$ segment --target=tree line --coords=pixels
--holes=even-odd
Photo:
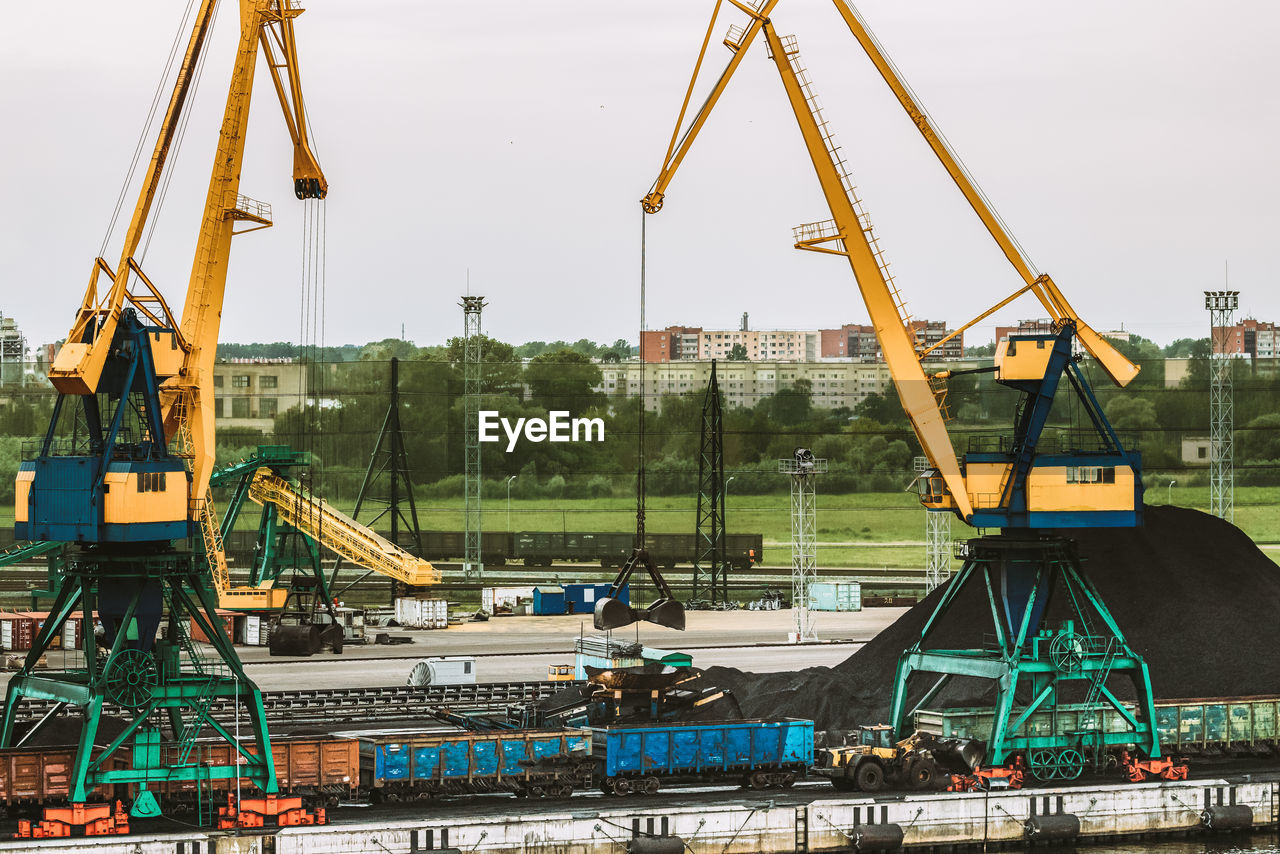
[[[363,478],[389,405],[389,358],[399,358],[400,415],[412,478],[425,498],[461,496],[465,446],[464,341],[457,337],[440,346],[420,347],[394,338],[362,346],[355,358],[308,360],[309,400],[277,415],[271,432],[219,427],[218,462],[229,463],[248,455],[257,444],[285,443],[314,452],[316,485],[340,501],[353,497]],[[600,344],[591,356],[582,341],[567,346],[513,345],[482,336],[481,408],[496,410],[505,418],[545,418],[554,409],[603,420],[606,440],[599,443],[520,442],[508,453],[505,442],[481,445],[485,494],[505,498],[509,477],[512,497],[592,497],[629,494],[634,488],[639,448],[640,399],[601,393]],[[892,389],[834,409],[814,407],[810,383],[802,380],[744,406],[725,405],[723,418],[726,467],[735,495],[786,491],[787,480],[777,473],[777,462],[804,446],[831,462],[821,488],[829,492],[897,491],[910,484],[919,447]],[[1184,378],[1166,384],[1166,349],[1136,336],[1117,346],[1143,369],[1128,389],[1115,389],[1090,359],[1081,363],[1105,412],[1125,443],[1142,451],[1148,476],[1175,471],[1182,486],[1205,480],[1205,468],[1182,462],[1183,436],[1208,436],[1208,341],[1174,342],[1190,358]],[[646,399],[644,451],[649,491],[659,495],[691,494],[696,490],[704,390]],[[1266,364],[1234,359],[1237,484],[1280,484],[1280,377]],[[945,398],[955,450],[960,454],[991,436],[1007,435],[1019,395],[995,383],[988,373],[952,377]],[[10,501],[23,443],[44,435],[54,396],[49,389],[27,389],[6,395],[0,406],[0,500]],[[1089,432],[1087,415],[1064,386],[1051,416],[1049,432],[1074,436]]]

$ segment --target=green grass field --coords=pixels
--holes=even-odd
[[[925,517],[915,497],[909,493],[824,495],[819,484],[817,498],[818,516],[819,566],[921,568],[924,560]],[[626,531],[635,529],[635,502],[630,497],[586,499],[511,500],[509,518],[506,500],[485,500],[482,510],[485,531]],[[789,495],[734,495],[730,490],[726,511],[730,532],[761,533],[765,539],[764,559],[770,566],[789,563],[790,511]],[[1240,487],[1235,492],[1235,523],[1260,544],[1280,544],[1280,488]],[[651,497],[645,517],[651,532],[691,532],[695,526],[695,505],[691,498]],[[460,499],[419,502],[419,520],[423,530],[462,530],[464,502]],[[1167,488],[1153,488],[1147,492],[1148,504],[1165,504],[1171,496],[1173,504],[1208,510],[1208,488],[1182,488],[1174,486],[1171,494]],[[12,508],[0,508],[0,525],[12,525]],[[238,528],[256,525],[256,513],[246,512]],[[965,537],[967,529],[957,521],[951,526],[954,537]],[[340,509],[349,510],[354,500],[340,498],[332,502]],[[1266,550],[1273,559],[1280,558],[1280,551]]]

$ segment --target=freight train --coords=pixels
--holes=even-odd
[[[717,722],[628,724],[589,728],[508,730],[480,732],[439,729],[410,732],[395,730],[271,738],[280,794],[300,796],[310,805],[330,807],[353,802],[391,803],[427,799],[434,796],[508,792],[518,797],[562,798],[591,785],[611,794],[652,793],[669,784],[735,782],[752,788],[785,787],[804,775],[813,760],[813,722],[777,719]],[[13,813],[33,805],[45,806],[66,803],[74,747],[0,749],[0,802]],[[172,807],[203,800],[218,802],[237,787],[235,780],[152,782],[147,787]],[[197,744],[188,761],[200,765],[223,765],[234,761],[229,744],[210,741]],[[91,797],[96,801],[128,800],[132,794],[125,785],[97,787]],[[245,778],[239,788],[249,792],[253,785]]]
[[[632,552],[634,534],[629,532],[512,532],[486,531],[481,534],[481,554],[485,565],[500,566],[509,563],[522,563],[526,566],[550,566],[553,562],[598,563],[603,567],[621,567]],[[680,564],[691,565],[697,557],[696,534],[650,534],[646,537],[649,551],[660,568],[671,569]],[[432,562],[464,559],[465,536],[462,532],[422,531],[423,557]],[[726,534],[726,561],[735,569],[746,570],[762,562],[762,534]],[[239,561],[247,561],[253,553],[257,536],[257,531],[234,531],[225,540],[226,552]]]
[[[553,562],[598,563],[603,567],[621,567],[632,551],[634,534],[630,532],[514,532],[484,531],[481,537],[481,554],[486,565],[499,566],[509,563],[522,563],[526,566],[550,566]],[[678,565],[691,565],[696,558],[696,534],[649,533],[647,537],[648,550],[661,568],[671,569]],[[465,537],[462,532],[422,531],[423,557],[431,561],[464,560]],[[762,534],[726,534],[726,561],[735,569],[746,570],[762,562]],[[225,538],[225,551],[234,560],[245,564],[252,559],[258,535],[256,530],[235,530]],[[0,528],[0,550],[14,545],[12,529]]]
[[[340,732],[322,736],[278,736],[271,739],[281,794],[302,796],[310,805],[331,807],[343,802],[400,802],[447,794],[511,793],[518,797],[564,797],[591,786],[614,795],[655,792],[668,785],[736,783],[751,788],[787,787],[808,774],[816,762],[812,721],[782,718],[767,720],[635,723],[583,728],[462,731],[442,727],[415,731]],[[1272,696],[1157,702],[1158,729],[1166,753],[1195,756],[1274,756],[1280,746],[1280,697]],[[0,805],[16,812],[25,806],[62,804],[67,800],[72,746],[0,749]],[[978,710],[955,710],[939,717],[937,712],[920,711],[915,721],[922,731],[949,737],[979,734],[984,722]],[[218,801],[235,787],[235,781],[156,782],[148,785],[168,803],[194,802],[197,796]],[[198,764],[228,764],[231,760],[226,743],[198,744],[189,761]],[[128,799],[131,795],[126,786],[101,786],[93,792],[94,800]]]

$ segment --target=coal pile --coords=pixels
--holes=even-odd
[[[1159,506],[1145,508],[1145,525],[1138,529],[1088,529],[1069,533],[1078,543],[1084,571],[1094,583],[1128,641],[1147,662],[1157,700],[1280,694],[1280,570],[1243,532],[1226,522],[1196,510]],[[916,640],[942,593],[940,588],[845,661],[833,668],[812,668],[792,673],[754,674],[728,668],[707,668],[705,678],[734,692],[746,717],[790,716],[814,719],[817,730],[848,730],[859,724],[887,721],[898,656]],[[930,636],[930,646],[974,649],[990,629],[989,610],[977,586],[971,584]],[[951,706],[982,705],[988,702],[987,682],[954,679],[934,704]],[[1049,625],[1057,624],[1051,607]]]

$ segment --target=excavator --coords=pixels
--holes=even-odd
[[[927,345],[919,337],[830,124],[820,105],[794,36],[778,34],[773,17],[782,0],[716,0],[658,177],[640,204],[647,215],[661,211],[672,179],[755,40],[762,39],[779,76],[829,210],[829,218],[802,224],[793,229],[794,248],[847,259],[902,405],[929,466],[917,482],[921,503],[930,512],[950,513],[971,527],[998,532],[959,544],[964,564],[942,593],[917,642],[900,658],[889,729],[896,740],[910,737],[912,713],[937,698],[955,675],[988,680],[995,698],[986,756],[991,766],[1022,758],[1040,779],[1064,779],[1079,775],[1088,761],[1103,767],[1128,745],[1154,760],[1161,756],[1146,662],[1129,646],[1093,582],[1082,571],[1074,540],[1061,532],[1092,527],[1136,527],[1142,522],[1141,455],[1125,446],[1105,416],[1087,376],[1086,365],[1096,365],[1117,387],[1127,386],[1140,370],[1082,319],[1050,276],[1037,271],[929,116],[859,12],[848,0],[831,0],[836,13],[1017,274],[1017,289],[941,340]],[[962,371],[930,370],[945,343],[1029,293],[1051,317],[1051,332],[1011,335],[998,343],[993,366],[979,369],[1018,394],[1010,428],[959,453],[947,427],[946,382]],[[731,57],[698,110],[689,109],[723,9],[743,14],[721,40]],[[934,630],[948,619],[976,627],[987,619],[993,641],[972,649],[938,649],[930,643]],[[1053,405],[1065,388],[1073,394],[1091,430],[1047,436]],[[1084,709],[1071,732],[1057,730],[1065,694]],[[953,607],[959,593],[972,585],[986,604],[977,614]],[[1137,701],[1122,703],[1107,682],[1113,674],[1131,679]],[[1102,711],[1115,711],[1123,725],[1102,731]],[[922,692],[912,677],[931,673],[936,679]],[[1052,712],[1052,732],[1030,723]]]
[[[69,800],[79,809],[98,785],[133,785],[131,816],[159,815],[155,781],[189,782],[204,792],[213,780],[247,779],[269,796],[278,789],[260,691],[245,672],[215,613],[218,608],[271,609],[282,607],[288,594],[267,574],[248,586],[231,584],[210,489],[215,472],[214,363],[233,238],[272,226],[271,206],[241,194],[240,183],[255,73],[261,61],[279,103],[293,148],[292,190],[305,203],[325,199],[329,188],[309,138],[294,23],[303,10],[296,0],[238,0],[239,24],[231,77],[180,320],[144,268],[145,240],[154,222],[212,32],[217,0],[200,0],[187,10],[188,38],[175,41],[172,91],[159,116],[159,131],[148,161],[137,161],[142,185],[115,265],[96,257],[75,320],[48,373],[58,394],[48,432],[17,475],[15,535],[18,540],[64,544],[50,613],[22,667],[8,682],[0,746],[15,746],[15,712],[25,697],[80,707],[84,723],[69,777]],[[276,508],[279,519],[356,562],[416,585],[437,582],[440,573],[337,512],[259,459],[249,471],[251,499]],[[35,672],[36,663],[77,610],[103,624],[105,657],[90,644],[81,667]],[[240,703],[252,737],[242,740],[213,718],[209,709],[219,700]],[[123,730],[103,746],[98,734],[104,707],[125,720]],[[199,737],[210,731],[232,746],[228,756],[215,760]],[[213,658],[191,640],[190,626],[196,625],[213,645]]]

